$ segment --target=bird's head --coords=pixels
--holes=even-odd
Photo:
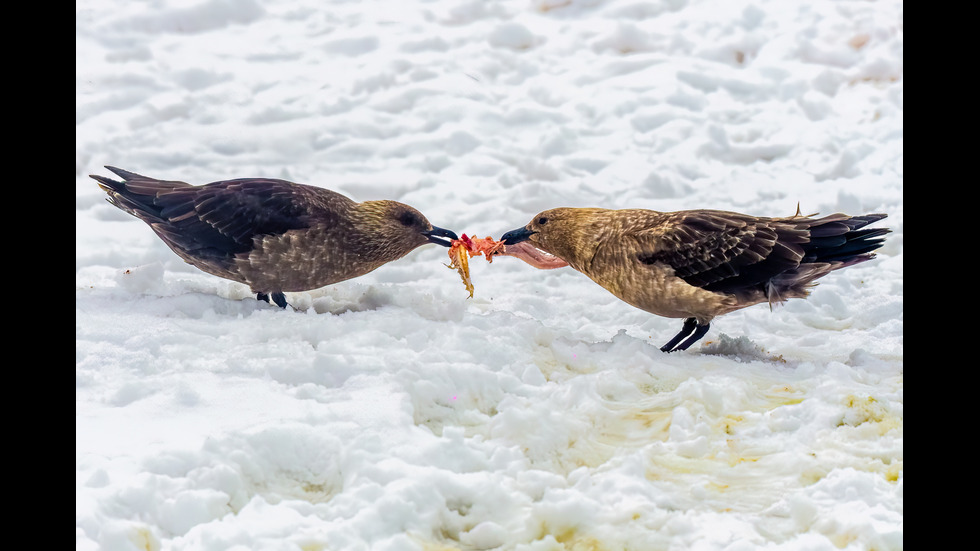
[[[394,251],[400,251],[402,256],[417,247],[429,243],[434,243],[448,248],[453,240],[458,239],[457,235],[452,231],[432,225],[419,211],[408,205],[394,201],[366,201],[359,206],[370,228],[368,232],[374,235],[380,243]]]
[[[542,212],[533,217],[531,221],[523,227],[504,233],[501,239],[507,245],[514,245],[525,241],[537,248],[560,258],[575,266],[579,259],[590,258],[601,236],[601,216],[605,209],[580,208],[554,208]]]

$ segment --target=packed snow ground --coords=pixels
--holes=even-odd
[[[349,2],[192,0],[125,3],[84,0],[76,3],[76,550],[264,550],[881,550],[903,548],[903,3],[894,1],[458,0]],[[196,184],[247,176],[277,177],[335,189],[355,199],[397,199],[419,208],[434,224],[481,237],[523,226],[539,210],[557,206],[663,209],[714,208],[768,215],[887,212],[891,234],[876,260],[826,276],[810,297],[772,309],[760,305],[716,319],[704,342],[669,356],[657,350],[682,324],[631,308],[571,269],[538,271],[513,258],[470,261],[476,296],[469,299],[443,248],[429,245],[366,276],[315,291],[287,294],[296,311],[257,302],[246,287],[199,272],[181,261],[143,223],[111,207],[88,174],[110,175],[103,165]]]

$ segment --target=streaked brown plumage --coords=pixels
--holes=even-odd
[[[281,307],[287,306],[283,292],[307,291],[363,275],[389,262],[399,259],[421,245],[432,243],[448,246],[455,233],[432,225],[419,211],[405,204],[388,200],[357,202],[330,190],[276,179],[248,178],[229,180],[194,186],[184,182],[158,180],[108,166],[109,170],[122,178],[122,182],[96,175],[91,176],[108,195],[110,203],[144,221],[183,260],[208,273],[248,285],[260,300],[271,300]]]
[[[543,251],[556,255],[625,302],[656,315],[686,319],[682,331],[662,347],[662,351],[684,350],[705,335],[713,317],[759,303],[778,303],[790,298],[806,297],[815,280],[834,270],[872,259],[884,240],[879,237],[891,231],[886,228],[860,229],[885,217],[885,213],[854,216],[835,214],[818,218],[797,215],[783,218],[768,218],[715,210],[696,210],[665,213],[643,209],[557,208],[542,212],[523,228],[508,232],[501,238],[507,245],[527,241]]]

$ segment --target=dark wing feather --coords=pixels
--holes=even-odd
[[[203,186],[179,189],[159,195],[153,200],[163,222],[157,229],[166,232],[169,238],[187,250],[197,247],[214,248],[230,253],[246,252],[252,248],[254,237],[260,235],[279,235],[291,230],[309,228],[310,215],[316,204],[310,191],[301,186],[280,180],[260,179],[241,179],[216,182]]]
[[[661,263],[671,267],[676,275],[692,285],[717,292],[733,292],[768,281],[774,275],[797,267],[803,258],[803,251],[800,244],[807,241],[806,231],[791,227],[766,224],[766,220],[735,213],[702,210],[675,213],[668,218],[653,239],[649,240],[650,248],[637,256],[640,261],[648,264]]]
[[[291,230],[309,228],[315,218],[317,224],[328,225],[342,218],[337,214],[351,207],[355,203],[344,196],[328,190],[276,179],[250,178],[220,181],[201,186],[193,186],[184,182],[158,180],[113,167],[106,167],[124,179],[120,182],[99,176],[93,176],[110,195],[111,202],[149,224],[168,244],[192,255],[212,257],[228,257],[251,250],[256,235],[279,235]]]

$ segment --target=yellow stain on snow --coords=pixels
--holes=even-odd
[[[578,529],[574,526],[552,527],[547,522],[541,522],[535,541],[539,543],[553,543],[553,548],[536,546],[535,549],[542,548],[557,551],[608,551],[612,549],[593,537],[579,533]]]
[[[645,473],[648,480],[678,480],[677,475],[706,474],[714,473],[726,465],[713,458],[707,457],[690,458],[674,454],[650,454],[650,463]]]
[[[567,358],[562,358],[549,346],[539,343],[532,351],[531,360],[538,368],[547,381],[559,383],[570,379],[576,376],[594,373],[598,368],[592,360],[582,358],[580,361],[577,357]]]
[[[723,492],[729,489],[731,487],[727,484],[724,484],[713,481],[709,481],[703,486],[707,489],[713,490],[717,492]]]
[[[903,470],[903,460],[895,460],[885,469],[884,473],[885,479],[889,482],[897,482],[899,479]]]
[[[300,487],[302,492],[301,496],[306,500],[312,503],[325,503],[331,500],[339,491],[332,484],[305,482]]]
[[[534,533],[522,541],[513,543],[533,544],[534,549],[542,551],[610,551],[619,550],[621,546],[608,545],[593,537],[579,532],[578,528],[574,526],[550,526],[548,522],[541,521]],[[436,541],[422,537],[416,534],[410,534],[412,540],[419,544],[424,551],[472,551],[473,547],[450,541]]]
[[[735,433],[735,428],[746,419],[743,415],[729,414],[721,419],[721,430],[726,434],[731,435]]]
[[[596,436],[599,441],[608,445],[622,445],[631,443],[639,445],[645,445],[653,441],[664,441],[668,439],[672,416],[671,408],[664,408],[653,406],[645,408],[631,408],[615,410],[608,418],[596,421],[600,423]]]
[[[128,538],[138,549],[148,551],[160,551],[161,545],[159,541],[148,527],[140,526],[135,528],[128,534]]]
[[[858,427],[866,424],[882,435],[890,431],[903,426],[903,418],[892,413],[887,405],[872,396],[861,397],[848,394],[843,400],[843,404],[846,408],[845,413],[838,426]]]
[[[449,544],[443,542],[424,540],[418,537],[412,538],[422,547],[423,551],[462,551],[462,549],[459,545]]]
[[[869,451],[866,447],[879,448],[874,443],[883,437],[900,440],[903,436],[904,420],[900,409],[894,410],[888,399],[880,399],[872,395],[861,395],[849,394],[842,398],[843,413],[836,429],[812,454],[819,465],[800,471],[799,482],[804,486],[816,483],[836,468],[851,468],[881,474],[887,482],[895,483],[900,479],[903,471],[903,463],[900,450],[896,451],[886,447],[879,450]],[[780,389],[770,395],[773,409],[785,405],[791,405],[803,402],[803,398],[787,387],[786,399],[779,399]],[[902,382],[900,378],[896,383],[899,387]]]
[[[843,532],[845,533],[831,534],[823,534],[839,549],[843,549],[847,547],[858,539],[858,535],[850,532]]]

